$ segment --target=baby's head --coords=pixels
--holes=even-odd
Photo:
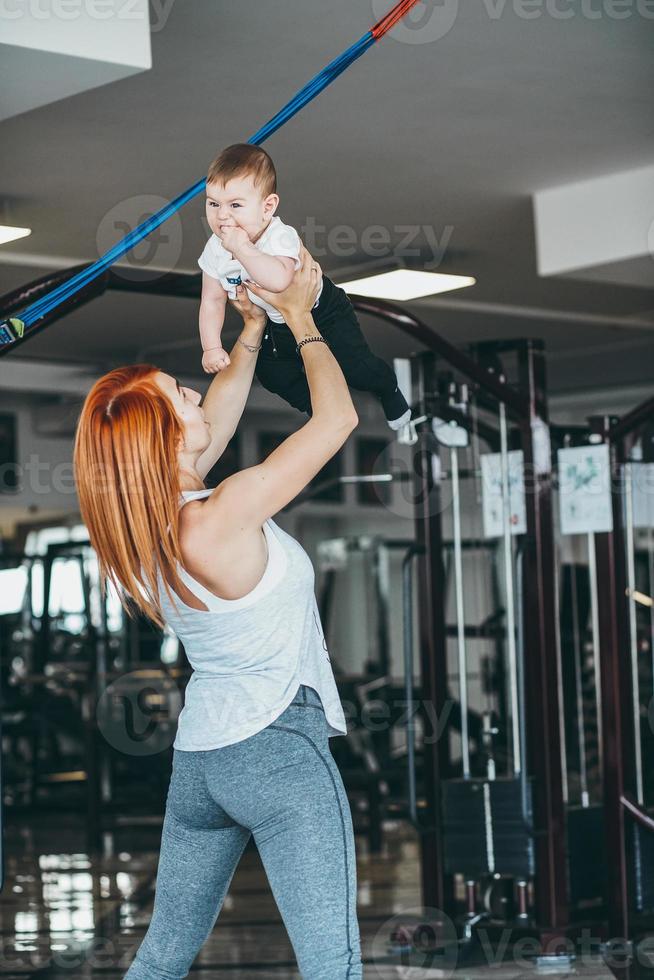
[[[220,238],[222,226],[238,226],[243,228],[253,241],[264,231],[274,214],[280,200],[276,192],[276,172],[270,156],[260,147],[248,144],[235,144],[224,149],[209,167],[206,184],[206,215],[211,230]]]

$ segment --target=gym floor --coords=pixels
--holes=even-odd
[[[7,980],[29,977],[122,978],[147,928],[152,910],[160,831],[156,829],[124,830],[113,835],[113,857],[91,857],[83,849],[84,830],[81,824],[69,816],[42,812],[31,815],[28,821],[10,816],[5,837],[5,884],[0,897],[0,926],[3,940],[0,974]],[[418,851],[413,833],[400,823],[388,826],[382,853],[370,855],[365,837],[357,836],[359,908],[365,980],[427,980],[455,975],[458,980],[492,977],[496,980],[513,980],[534,976],[571,976],[607,980],[614,975],[593,955],[576,962],[572,970],[544,971],[509,953],[502,964],[485,962],[479,954],[470,966],[460,959],[457,970],[449,957],[447,968],[429,969],[424,959],[389,962],[385,940],[391,931],[393,911],[420,907]],[[190,975],[207,980],[224,976],[230,980],[296,980],[299,976],[291,947],[255,848],[248,846],[240,862],[216,927],[198,957]],[[58,852],[51,853],[55,821]]]

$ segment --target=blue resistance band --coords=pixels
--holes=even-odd
[[[194,184],[135,228],[93,263],[24,309],[19,315],[0,323],[0,348],[22,337],[26,330],[93,281],[188,202],[204,191],[206,182],[204,178]],[[260,145],[317,96],[376,42],[374,28],[329,64],[303,87],[286,105],[251,137],[247,142],[254,145]]]

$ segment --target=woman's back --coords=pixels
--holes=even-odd
[[[160,593],[165,620],[181,641],[194,672],[187,687],[185,705],[180,717],[174,748],[190,751],[213,749],[251,736],[277,718],[291,702],[300,682],[319,690],[332,735],[347,731],[323,633],[314,592],[315,576],[310,559],[298,542],[269,519],[263,526],[268,545],[268,559],[263,576],[251,591],[238,599],[218,598],[179,565],[178,570],[183,584],[206,608],[194,608],[176,597],[173,605],[161,583]],[[184,502],[208,495],[211,491],[183,491]]]

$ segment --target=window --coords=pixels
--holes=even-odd
[[[28,570],[26,566],[0,569],[0,615],[15,614],[22,610],[26,594],[28,582]]]

